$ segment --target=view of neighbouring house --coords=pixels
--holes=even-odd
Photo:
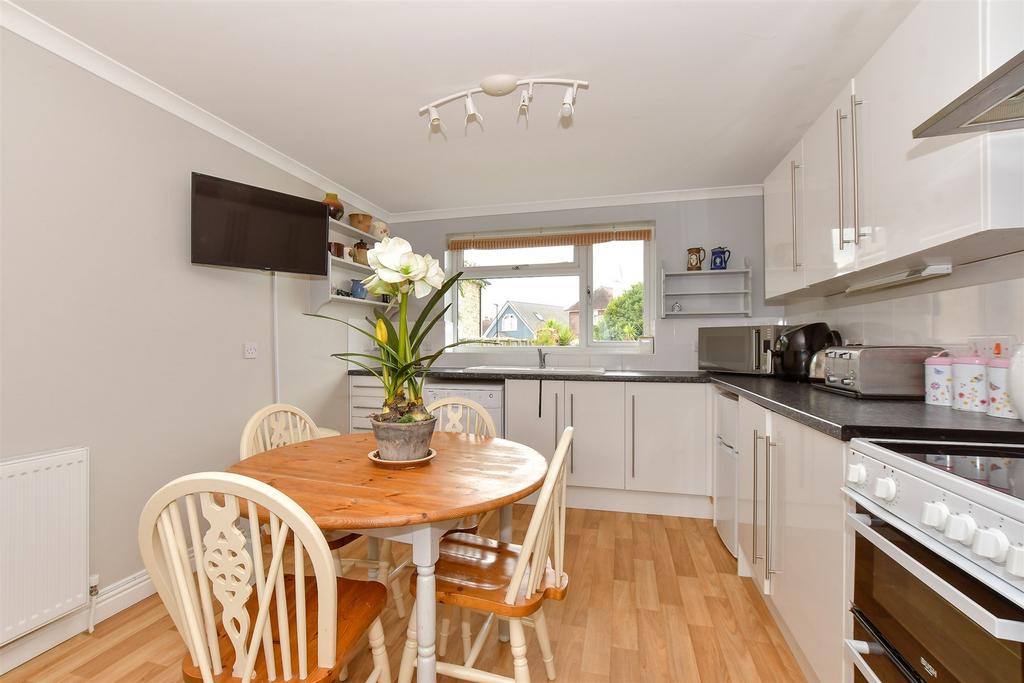
[[[595,325],[603,313],[614,296],[613,290],[609,287],[599,287],[594,290],[592,297],[593,319]],[[580,330],[579,322],[580,308],[580,302],[578,301],[566,309],[569,315],[569,325],[575,335],[579,336]]]
[[[500,307],[496,315],[484,332],[483,337],[490,339],[515,339],[527,341],[531,341],[535,339],[539,330],[550,320],[567,327],[570,323],[570,312],[561,306],[525,302],[509,301]]]

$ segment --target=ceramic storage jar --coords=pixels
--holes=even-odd
[[[993,358],[988,361],[987,370],[987,377],[989,400],[987,413],[991,416],[1016,419],[1018,416],[1010,399],[1009,385],[1009,376],[1010,360],[1003,358]]]
[[[953,358],[952,365],[953,387],[954,391],[952,405],[954,409],[973,412],[988,412],[988,387],[986,379],[986,359],[975,356]]]
[[[925,359],[925,402],[930,405],[951,406],[953,393],[952,358],[948,356],[934,356]]]

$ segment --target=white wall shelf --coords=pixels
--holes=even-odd
[[[733,270],[662,271],[660,306],[660,318],[716,316],[748,317],[752,316],[752,271],[747,262],[744,268]]]
[[[344,235],[350,238],[354,237],[359,238],[371,243],[379,241],[368,233],[358,229],[342,221],[333,219],[329,219],[329,227],[331,231]]]

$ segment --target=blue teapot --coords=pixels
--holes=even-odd
[[[727,265],[731,255],[731,251],[724,247],[719,246],[712,249],[711,252],[711,257],[710,270],[723,270],[727,269]]]

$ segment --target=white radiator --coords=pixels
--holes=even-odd
[[[88,448],[68,448],[0,462],[0,646],[87,604],[89,588],[88,519],[89,469]]]

